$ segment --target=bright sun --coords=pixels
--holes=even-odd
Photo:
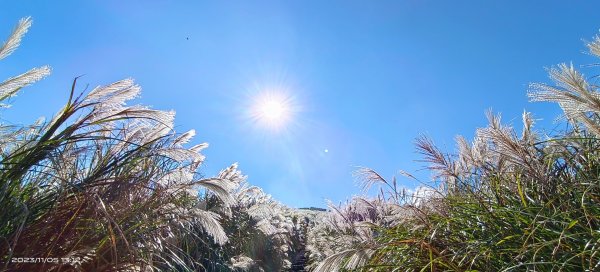
[[[255,98],[255,99],[252,111],[252,117],[257,123],[274,129],[278,129],[284,127],[291,117],[292,113],[292,106],[290,102],[291,100],[281,95],[270,93],[263,93]]]
[[[261,116],[269,121],[275,122],[284,117],[285,111],[285,107],[281,101],[269,100],[268,101],[264,101],[259,107],[261,112],[260,111]]]

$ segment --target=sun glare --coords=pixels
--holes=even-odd
[[[260,106],[260,113],[262,116],[270,121],[276,122],[280,119],[284,117],[285,112],[285,108],[282,102],[281,101],[269,100],[270,101],[266,101],[261,105]]]
[[[290,102],[291,100],[282,95],[270,93],[265,93],[256,97],[252,111],[252,118],[258,123],[273,129],[279,129],[285,126],[289,121],[292,116],[292,106]]]

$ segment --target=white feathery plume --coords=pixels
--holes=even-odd
[[[195,145],[188,150],[197,154],[198,159],[192,161],[191,165],[190,163],[190,168],[192,171],[196,171],[199,168],[200,164],[204,162],[205,156],[199,153],[203,150],[209,146],[208,143],[203,143]]]
[[[262,232],[267,235],[272,235],[276,233],[277,233],[277,228],[271,224],[270,220],[268,219],[263,219],[256,223],[256,227]]]
[[[478,129],[477,131],[476,129],[475,137],[473,141],[472,150],[473,159],[475,163],[476,163],[478,167],[483,166],[487,161],[488,163],[491,159],[489,153],[489,148],[488,144],[484,138],[479,136],[480,134],[480,129]]]
[[[203,143],[195,145],[188,150],[198,153],[205,149],[209,147],[209,144],[207,143]]]
[[[200,161],[204,160],[204,156],[195,152],[188,150],[190,149],[178,148],[165,148],[163,149],[157,150],[157,154],[170,158],[178,162],[193,161]]]
[[[456,186],[458,176],[459,176],[457,163],[448,155],[442,152],[433,142],[429,137],[422,136],[416,140],[418,152],[425,157],[422,161],[429,163],[428,169],[432,171],[434,180],[436,178],[441,178],[448,187],[453,190]]]
[[[219,178],[228,179],[232,179],[236,176],[237,172],[238,162],[234,163],[227,168],[220,171],[220,172],[218,175]]]
[[[522,117],[523,125],[523,129],[522,133],[521,140],[528,144],[534,144],[535,141],[537,137],[536,136],[532,129],[534,122],[530,112],[524,111]]]
[[[87,95],[83,101],[83,104],[93,103],[97,103],[102,102],[106,106],[124,105],[125,101],[132,99],[138,96],[141,90],[140,86],[134,83],[133,79],[129,78],[127,79],[121,80],[105,86],[99,86],[90,91]]]
[[[137,142],[144,138],[144,134],[150,129],[151,125],[146,124],[145,122],[141,122],[137,120],[134,120],[134,121],[127,123],[127,127],[123,130],[124,134],[123,140],[124,142],[133,143]]]
[[[592,54],[598,57],[600,57],[600,36],[596,35],[593,41],[586,44],[588,48]]]
[[[150,109],[142,106],[123,107],[119,106],[119,108],[113,107],[107,107],[102,103],[95,106],[93,111],[89,117],[88,122],[93,123],[99,123],[121,119],[126,118],[146,119],[159,123],[159,125],[171,128],[173,127],[175,112],[173,111],[163,111]],[[148,126],[156,126],[150,123],[148,122]]]
[[[235,183],[230,180],[221,178],[206,178],[208,179],[203,179],[195,182],[195,184],[199,185],[207,189],[211,192],[215,194],[220,200],[224,202],[226,206],[232,203],[234,200],[230,192],[235,186]]]
[[[162,111],[150,109],[147,107],[136,105],[137,106],[126,107],[126,101],[130,100],[138,96],[141,90],[140,86],[133,83],[133,79],[125,79],[106,86],[98,87],[91,91],[84,99],[81,103],[82,107],[93,106],[93,110],[87,118],[90,123],[99,123],[127,118],[146,119],[147,126],[154,127],[158,124],[172,129],[175,115],[175,111]]]
[[[353,176],[358,177],[357,181],[359,184],[361,188],[363,193],[367,193],[373,185],[378,184],[376,183],[387,184],[388,182],[381,175],[374,170],[369,168],[363,167],[361,167],[353,173]]]
[[[472,147],[471,146],[464,137],[459,135],[455,139],[458,150],[458,162],[462,171],[465,172],[470,172],[471,168],[475,166],[474,163]]]
[[[195,219],[204,230],[213,238],[214,242],[220,245],[224,244],[229,240],[223,228],[219,222],[220,216],[217,214],[212,212],[199,209],[194,209],[193,212],[195,216]]]
[[[345,266],[345,268],[350,269],[354,269],[359,268],[365,265],[372,255],[374,251],[370,249],[366,248],[367,249],[359,249],[355,251],[354,252],[350,257]]]
[[[344,261],[345,260],[353,255],[357,251],[354,249],[349,249],[333,254],[329,256],[319,263],[319,265],[312,272],[336,272],[340,270]]]
[[[531,101],[538,102],[555,102],[559,104],[567,116],[571,118],[576,117],[582,113],[587,112],[600,112],[600,94],[592,89],[586,81],[584,76],[575,69],[572,64],[568,66],[562,63],[558,68],[553,68],[549,71],[551,79],[559,86],[555,87],[544,84],[531,84],[528,93]]]
[[[177,184],[187,184],[193,181],[193,173],[191,173],[191,172],[181,168],[178,168],[166,174],[158,180],[158,183],[164,186],[167,186]]]
[[[255,186],[248,186],[247,183],[245,183],[241,186],[240,187],[240,192],[237,194],[240,196],[246,196],[253,197],[253,198],[260,195],[264,195],[264,194],[263,190],[259,187]]]
[[[0,60],[3,59],[14,52],[18,47],[22,38],[32,24],[32,20],[31,17],[25,17],[20,20],[10,36],[6,42],[0,48]]]
[[[176,138],[173,142],[173,146],[181,146],[187,143],[196,135],[196,131],[193,129],[190,130]]]
[[[15,77],[10,78],[1,83],[0,84],[0,101],[4,100],[10,97],[15,95],[20,89],[35,82],[40,80],[50,74],[50,70],[49,66],[42,66],[44,67],[34,68],[22,74]]]
[[[172,129],[173,127],[175,115],[175,111],[168,111],[154,110],[143,107],[135,107],[129,108],[125,115],[126,117],[139,118],[143,118],[156,121],[162,125]]]
[[[171,128],[167,126],[160,124],[156,124],[155,126],[149,127],[143,131],[144,133],[143,137],[136,143],[143,145],[144,145],[156,140],[157,140],[167,135],[171,132]]]
[[[229,180],[231,181],[239,184],[246,180],[247,177],[241,174],[241,171],[238,170],[238,163],[236,162],[227,168],[223,170],[218,174],[218,178]]]
[[[265,218],[275,213],[275,210],[274,205],[270,204],[256,204],[250,206],[247,211],[250,216],[251,217],[256,219],[259,218]]]

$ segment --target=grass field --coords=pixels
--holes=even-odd
[[[523,112],[521,127],[517,129],[502,123],[500,115],[488,113],[489,126],[476,130],[474,139],[456,138],[456,153],[446,153],[425,137],[417,139],[415,146],[435,178],[433,183],[408,191],[398,186],[396,179],[387,180],[371,169],[360,169],[356,174],[366,191],[377,187],[378,194],[355,197],[340,205],[330,204],[327,210],[290,208],[273,199],[260,188],[251,186],[234,163],[214,177],[205,177],[199,171],[207,143],[191,144],[195,130],[179,133],[173,129],[174,113],[126,103],[139,95],[140,89],[130,78],[84,92],[74,79],[69,98],[53,118],[25,126],[0,125],[0,271],[600,271],[600,93],[596,84],[571,65],[561,64],[549,70],[552,83],[531,84],[528,95],[533,102],[556,102],[564,112],[561,121],[562,130],[547,136],[535,130],[531,113]],[[7,108],[10,99],[25,87],[50,75],[50,68],[45,65],[0,82],[0,101]],[[16,49],[33,21],[24,17],[0,49],[0,61]],[[600,57],[600,37],[587,44],[590,54]],[[585,68],[594,73],[597,67]]]

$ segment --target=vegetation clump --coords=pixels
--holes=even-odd
[[[0,231],[0,261],[2,271],[139,271],[143,270],[226,271],[237,268],[239,261],[250,259],[241,254],[256,249],[255,245],[261,243],[265,249],[263,259],[274,256],[274,271],[285,266],[289,234],[285,220],[276,223],[273,217],[281,218],[283,213],[272,210],[283,207],[259,189],[247,186],[235,163],[215,177],[205,178],[197,171],[205,158],[200,152],[209,145],[204,143],[188,146],[195,133],[194,129],[179,135],[173,130],[174,112],[154,110],[140,105],[129,106],[126,102],[138,96],[141,88],[129,79],[98,87],[86,93],[78,93],[77,78],[73,83],[69,98],[64,107],[49,121],[41,120],[30,126],[0,125]],[[48,75],[51,69],[44,65],[0,83],[0,101],[5,102],[24,87]],[[8,56],[17,48],[22,37],[31,25],[31,18],[23,18],[0,50],[0,59]],[[247,243],[237,232],[244,225],[255,237],[256,244]]]
[[[600,269],[599,243],[600,187],[600,89],[571,65],[562,64],[549,70],[553,85],[532,83],[528,95],[531,101],[557,102],[563,111],[564,130],[553,135],[543,135],[533,130],[534,120],[529,112],[523,114],[523,126],[520,132],[502,123],[499,115],[488,114],[489,126],[477,130],[472,143],[460,136],[456,138],[458,152],[454,154],[443,153],[430,139],[424,137],[417,139],[417,147],[437,183],[436,187],[413,195],[408,201],[399,201],[395,183],[390,183],[372,171],[363,171],[368,185],[379,183],[386,187],[375,200],[357,198],[344,207],[333,209],[333,221],[327,224],[324,238],[315,242],[320,248],[339,242],[342,237],[351,236],[355,241],[348,240],[335,252],[327,251],[314,271],[515,271],[596,271]],[[600,57],[600,36],[587,44],[592,55]],[[386,214],[386,208],[395,210]]]

